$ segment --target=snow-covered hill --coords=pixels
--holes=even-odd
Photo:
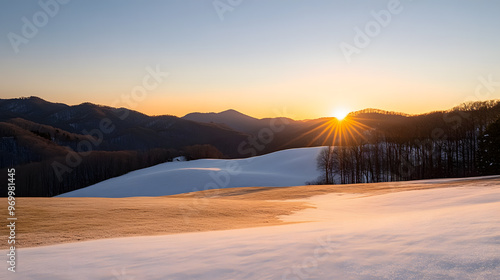
[[[60,195],[62,197],[121,197],[144,196],[162,196],[211,189],[239,187],[270,186],[278,187],[303,185],[308,181],[314,181],[319,175],[316,166],[316,159],[321,147],[285,150],[261,156],[246,159],[226,160],[207,159],[182,162],[170,162],[131,172],[122,176],[110,179],[85,188]]]

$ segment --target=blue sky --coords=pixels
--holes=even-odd
[[[500,81],[500,16],[500,1],[400,1],[402,12],[392,15],[389,24],[370,40],[370,44],[352,57],[349,63],[339,47],[342,42],[354,45],[355,27],[362,29],[373,19],[371,11],[387,10],[388,1],[243,0],[220,19],[212,1],[199,0],[157,1],[92,1],[74,0],[59,6],[59,11],[25,44],[20,44],[16,53],[9,40],[8,33],[22,35],[23,17],[31,21],[36,13],[43,10],[37,1],[4,1],[0,1],[0,78],[0,99],[36,95],[51,101],[75,104],[88,101],[109,106],[142,82],[147,67],[159,67],[171,75],[132,108],[150,114],[172,114],[180,116],[193,111],[219,111],[232,108],[257,117],[273,116],[273,111],[286,109],[288,115],[297,118],[310,118],[330,115],[337,108],[356,110],[369,107],[415,113],[449,108],[466,100],[474,99],[479,77],[491,76],[494,81]],[[500,98],[500,88],[496,88],[485,96],[489,99]],[[229,5],[227,0],[219,1]]]

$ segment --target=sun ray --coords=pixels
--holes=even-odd
[[[298,136],[291,139],[282,145],[281,146],[285,147],[289,144],[295,141],[299,140],[304,137],[324,127],[326,127],[322,130],[325,131],[330,125],[330,121],[325,121],[325,122],[310,130],[302,133]]]
[[[321,123],[317,123],[313,125],[307,130],[302,132],[282,145],[286,146],[301,139],[308,140],[308,142],[305,146],[317,145],[342,146],[356,145],[368,141],[365,131],[372,129],[371,127],[363,123],[363,119],[359,118],[354,115],[346,114],[345,118],[335,117],[326,119]]]
[[[328,124],[326,128],[322,130],[319,134],[308,143],[307,146],[310,146],[312,144],[319,138],[324,134],[327,133],[327,132],[332,130],[332,126],[333,126],[330,120],[327,124]]]

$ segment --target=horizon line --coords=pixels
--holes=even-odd
[[[303,121],[336,118],[333,116],[327,116],[315,118],[295,119],[288,116],[266,117],[262,118],[258,118],[235,109],[231,108],[226,109],[219,112],[211,111],[207,111],[203,112],[197,111],[190,112],[182,116],[165,113],[157,115],[153,114],[149,114],[133,109],[125,107],[116,107],[87,101],[76,104],[66,104],[66,103],[50,101],[35,95],[25,96],[10,98],[0,98],[0,100],[19,100],[35,98],[54,104],[61,104],[72,107],[79,106],[85,104],[91,104],[97,106],[118,109],[125,109],[139,113],[150,117],[171,116],[179,118],[183,118],[191,114],[220,114],[226,112],[231,111],[259,120],[277,118],[287,118],[296,121]],[[466,101],[455,105],[447,109],[429,111],[421,113],[414,113],[414,114],[398,111],[388,110],[370,107],[349,112],[347,116],[356,115],[366,113],[372,113],[367,111],[373,110],[373,113],[392,115],[398,115],[408,117],[412,117],[431,114],[433,113],[448,112],[454,110],[462,105],[486,102],[495,102],[500,103],[500,99],[490,99],[486,100]]]

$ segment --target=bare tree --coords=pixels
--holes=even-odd
[[[317,160],[317,168],[323,173],[322,178],[323,176],[323,183],[328,184],[333,184],[334,182],[333,178],[334,168],[334,148],[333,146],[330,146],[323,148],[318,155]]]

